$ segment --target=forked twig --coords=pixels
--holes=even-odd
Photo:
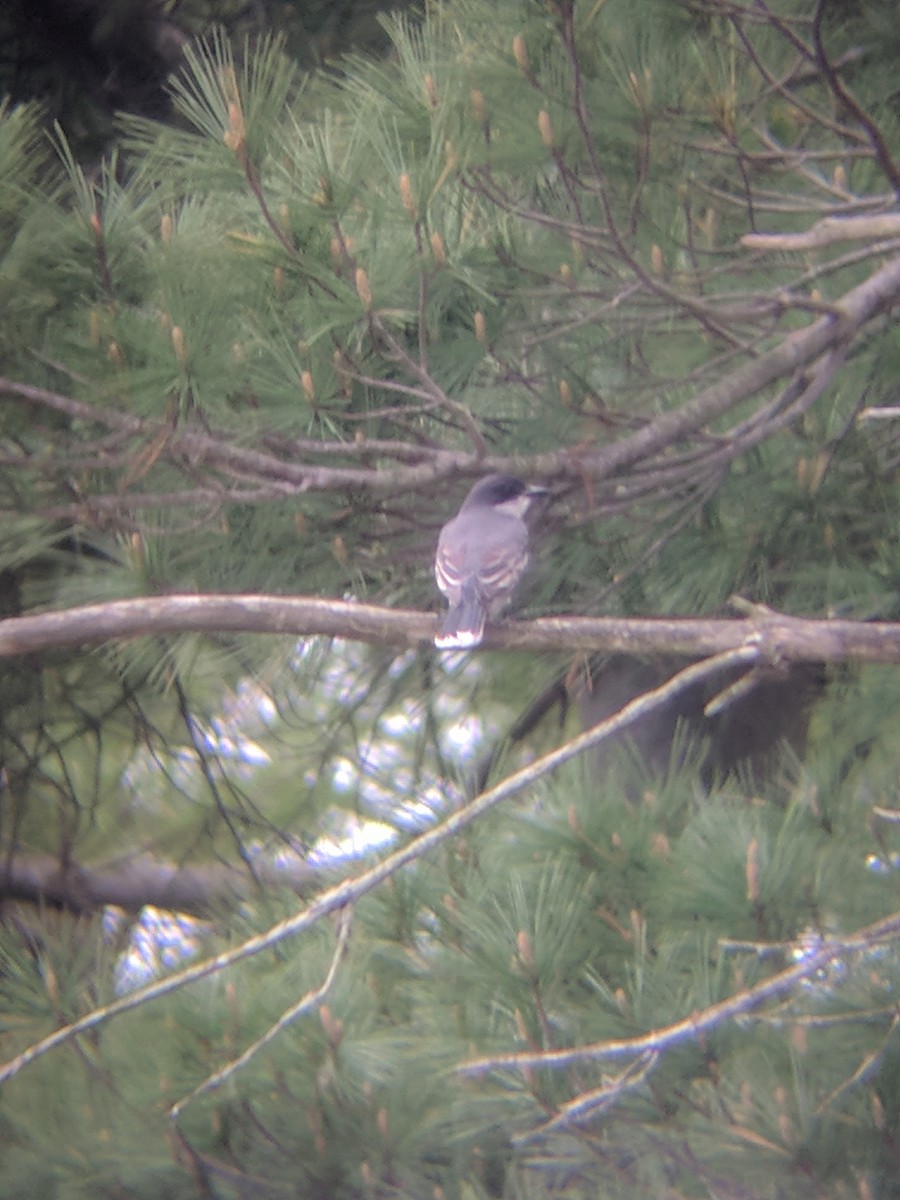
[[[219,1087],[244,1066],[260,1051],[296,1020],[321,1004],[333,985],[340,964],[346,952],[351,926],[351,910],[347,908],[339,913],[337,943],[327,972],[321,984],[316,988],[309,991],[295,1004],[288,1008],[266,1032],[251,1044],[237,1057],[207,1078],[187,1095],[170,1107],[168,1114],[173,1120],[177,1119],[186,1105],[200,1096]]]

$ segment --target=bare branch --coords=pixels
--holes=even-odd
[[[110,905],[135,914],[147,905],[205,918],[258,894],[262,887],[289,889],[302,894],[323,874],[297,855],[287,862],[282,855],[277,866],[266,862],[262,855],[254,862],[252,875],[246,866],[235,866],[220,862],[197,865],[176,865],[137,855],[117,866],[92,866],[69,861],[64,864],[51,854],[0,848],[0,898],[58,905],[75,912],[90,913]]]
[[[316,988],[309,991],[296,1003],[288,1008],[266,1032],[252,1043],[238,1056],[224,1067],[215,1072],[169,1109],[169,1116],[175,1120],[190,1101],[219,1087],[226,1082],[260,1051],[300,1017],[305,1015],[322,1005],[332,987],[337,974],[337,970],[346,952],[351,926],[351,910],[348,906],[338,916],[338,935],[334,952],[327,972],[321,984]]]
[[[662,415],[643,429],[604,449],[579,458],[580,466],[596,477],[603,477],[643,459],[648,454],[674,442],[734,408],[743,399],[756,394],[776,381],[815,361],[821,354],[855,335],[874,316],[896,304],[900,295],[900,257],[896,257],[869,278],[835,302],[835,312],[841,316],[823,316],[801,331],[784,337],[769,353],[741,366],[719,381],[702,390],[694,399],[676,410]]]
[[[631,1062],[617,1075],[605,1081],[600,1087],[581,1094],[565,1104],[560,1105],[557,1114],[533,1129],[514,1137],[512,1141],[515,1146],[524,1146],[560,1129],[575,1128],[592,1120],[609,1108],[627,1093],[643,1084],[662,1058],[657,1051],[648,1051]]]
[[[688,1041],[698,1040],[727,1021],[753,1013],[765,1003],[788,994],[800,983],[819,974],[838,959],[900,940],[900,913],[895,913],[844,937],[829,938],[816,950],[803,956],[797,963],[749,988],[744,988],[723,1000],[664,1027],[631,1038],[611,1039],[570,1049],[520,1053],[473,1060],[458,1069],[465,1075],[479,1075],[491,1070],[525,1071],[542,1068],[559,1067],[623,1058],[642,1060],[642,1056],[661,1052]]]
[[[179,594],[108,602],[0,620],[0,658],[149,635],[188,633],[257,633],[296,637],[328,636],[408,648],[431,640],[436,629],[437,619],[430,613],[333,599],[221,593],[217,594]],[[483,645],[491,650],[624,652],[637,655],[675,655],[699,657],[747,648],[749,661],[763,663],[799,661],[840,663],[857,662],[900,663],[900,623],[798,618],[756,609],[746,619],[667,618],[657,619],[596,618],[570,616],[546,617],[530,621],[509,621],[489,627]]]
[[[900,237],[900,213],[884,213],[872,215],[824,218],[802,233],[774,234],[755,233],[744,235],[741,239],[741,244],[750,249],[790,251],[820,248],[839,242],[890,237]]]

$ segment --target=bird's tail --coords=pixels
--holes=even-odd
[[[471,648],[479,645],[482,639],[487,615],[486,607],[475,582],[471,581],[464,586],[458,603],[450,608],[444,617],[433,643],[439,648]]]

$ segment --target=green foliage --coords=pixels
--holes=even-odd
[[[893,8],[868,4],[819,30],[860,108],[834,89],[811,51],[813,5],[800,0],[765,7],[650,0],[533,3],[449,0],[419,21],[386,20],[390,55],[344,59],[341,73],[303,74],[296,24],[329,17],[323,6],[287,6],[285,38],[212,36],[191,46],[171,86],[172,122],[123,115],[116,152],[88,167],[62,131],[44,140],[37,112],[5,106],[0,121],[0,616],[176,591],[248,590],[419,604],[434,594],[429,567],[436,532],[469,480],[497,463],[553,486],[526,603],[534,611],[655,615],[720,613],[734,592],[795,614],[895,618],[900,592],[896,423],[875,411],[894,402],[897,344],[888,302],[849,338],[744,391],[734,382],[801,340],[896,253],[895,234],[772,253],[739,244],[747,233],[804,233],[820,218],[892,214],[897,133]],[[701,789],[696,749],[677,741],[665,779],[638,772],[626,755],[604,772],[587,756],[477,821],[355,904],[351,940],[327,993],[217,1086],[192,1096],[327,978],[337,937],[329,922],[106,1024],[27,1066],[4,1089],[0,1118],[0,1193],[36,1197],[448,1196],[453,1200],[718,1196],[732,1198],[895,1196],[897,960],[891,939],[846,950],[763,1005],[748,990],[892,911],[896,889],[896,671],[872,667],[835,677],[813,718],[810,745],[752,786],[738,776]],[[396,838],[460,807],[484,764],[475,760],[550,678],[574,683],[585,664],[499,654],[464,663],[341,643],[271,649],[249,639],[189,634],[13,660],[0,667],[0,854],[52,856],[62,879],[83,863],[108,872],[148,855],[180,866],[269,862],[375,818]],[[4,1059],[114,994],[131,926],[114,938],[97,917],[19,906],[9,898],[0,935],[0,1044]],[[203,954],[226,950],[297,909],[298,897],[261,889],[196,932]],[[653,1036],[657,1058],[614,1048],[559,1064],[465,1063]],[[731,401],[692,423],[691,404],[732,387]],[[736,996],[744,1007],[700,1031],[690,1023]],[[556,744],[575,724],[561,720],[529,743]],[[490,777],[519,763],[509,746]]]
[[[599,802],[588,773],[573,769],[557,779],[527,812],[502,812],[447,849],[444,863],[421,864],[357,907],[350,953],[321,1016],[302,1019],[256,1056],[234,1081],[187,1106],[178,1130],[212,1179],[260,1177],[276,1195],[281,1185],[337,1196],[365,1195],[366,1179],[391,1179],[398,1195],[423,1196],[439,1185],[451,1196],[492,1194],[491,1177],[510,1195],[529,1195],[541,1171],[575,1172],[574,1196],[618,1196],[629,1184],[663,1196],[678,1178],[685,1195],[701,1194],[714,1178],[739,1180],[767,1197],[790,1185],[798,1196],[836,1194],[862,1170],[875,1180],[890,1146],[874,1105],[894,1111],[892,1026],[895,956],[872,951],[839,960],[774,1009],[685,1044],[587,1133],[547,1134],[513,1152],[509,1142],[574,1094],[599,1086],[618,1065],[583,1061],[564,1069],[458,1077],[459,1061],[516,1050],[576,1046],[641,1034],[703,1009],[767,975],[769,955],[789,966],[793,938],[843,930],[880,914],[895,884],[865,868],[872,843],[846,785],[833,827],[818,811],[817,791],[840,786],[834,777],[801,775],[786,794],[764,801],[725,791],[697,800],[685,775],[633,807],[612,794]],[[24,1097],[9,1125],[8,1171],[14,1171],[48,1117],[30,1111],[28,1099],[49,1086],[83,1163],[75,1191],[51,1190],[74,1170],[71,1150],[44,1153],[46,1195],[88,1195],[90,1188],[149,1187],[156,1176],[176,1195],[194,1194],[173,1175],[161,1134],[136,1121],[146,1107],[180,1098],[266,1030],[279,1014],[321,981],[334,947],[330,930],[321,928],[276,957],[254,962],[108,1027],[85,1052],[103,1067],[86,1095],[83,1060],[71,1050],[11,1085],[11,1097]],[[747,861],[755,845],[759,892],[748,894]],[[80,969],[95,982],[109,966],[83,962]],[[250,932],[238,920],[229,932],[234,941]],[[864,1086],[854,1075],[869,1060]]]

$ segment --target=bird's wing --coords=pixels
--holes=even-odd
[[[463,537],[459,538],[459,517],[445,527],[440,537],[434,564],[435,577],[439,588],[452,604],[457,603],[464,588],[474,582],[479,592],[492,599],[508,595],[520,578],[528,562],[527,529],[521,521],[499,514],[489,513]]]
[[[526,545],[507,545],[493,548],[483,555],[477,570],[478,583],[483,592],[490,596],[506,595],[513,589],[525,570],[528,562],[528,554]]]
[[[471,566],[467,563],[465,553],[461,551],[454,552],[442,537],[438,545],[434,563],[434,570],[436,581],[441,592],[452,603],[456,603],[464,583],[471,574]]]

